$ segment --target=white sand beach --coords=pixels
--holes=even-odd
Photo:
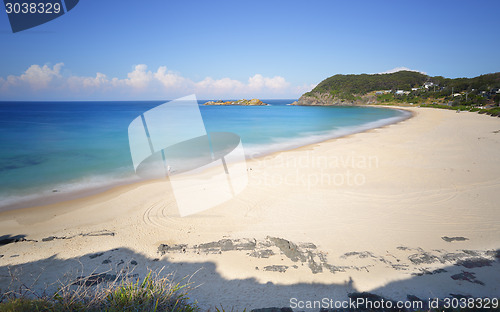
[[[177,279],[190,275],[195,288],[189,294],[204,310],[220,306],[242,309],[290,306],[291,297],[304,301],[325,299],[346,300],[348,293],[365,291],[395,300],[406,300],[409,294],[424,299],[458,294],[477,297],[495,297],[500,293],[500,152],[500,119],[475,113],[425,108],[404,108],[414,112],[414,117],[396,124],[247,161],[249,183],[243,192],[225,203],[191,216],[180,217],[168,181],[153,181],[118,187],[96,195],[46,206],[0,212],[0,238],[19,237],[18,241],[0,245],[0,288],[16,287],[21,283],[43,290],[55,289],[54,282],[92,273],[115,272],[123,269],[142,275],[149,269],[165,268],[163,272],[174,272]]]

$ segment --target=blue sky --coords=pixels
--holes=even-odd
[[[500,1],[314,1],[217,1],[177,1],[155,0],[142,1],[82,0],[74,9],[61,17],[32,29],[12,34],[6,12],[0,12],[0,100],[105,100],[170,99],[194,93],[200,98],[208,99],[254,97],[263,98],[296,98],[324,79],[334,74],[363,73],[378,73],[401,67],[447,77],[471,77],[500,70],[500,18]]]

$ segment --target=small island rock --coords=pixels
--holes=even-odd
[[[205,103],[204,105],[232,105],[251,106],[264,106],[269,104],[267,104],[262,102],[261,100],[257,99],[248,100],[244,99],[239,99],[241,100],[233,101],[227,101],[225,102],[221,100],[215,101],[210,101]]]

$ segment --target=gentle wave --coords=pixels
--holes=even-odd
[[[244,148],[247,159],[264,156],[276,152],[289,150],[304,146],[321,142],[331,139],[345,136],[396,123],[402,121],[411,117],[411,113],[404,110],[397,110],[402,112],[401,116],[386,118],[356,126],[345,127],[328,131],[303,133],[301,137],[291,138],[276,139],[275,142],[267,144],[248,144],[244,145]]]
[[[33,190],[33,189],[10,195],[4,195],[0,201],[0,211],[3,211],[20,208],[49,204],[68,199],[72,199],[101,192],[112,187],[135,183],[141,181],[139,177],[132,175],[115,174],[88,176],[78,180],[67,182],[63,184],[58,184],[52,185],[48,188]]]

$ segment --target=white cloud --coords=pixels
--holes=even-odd
[[[264,85],[265,84],[263,75],[257,74],[248,79],[248,84],[249,88],[256,90],[257,90],[261,89]]]
[[[422,71],[415,70],[405,67],[395,67],[395,68],[388,70],[384,72],[376,73],[379,74],[384,74],[393,73],[401,71],[411,71],[421,73],[425,75],[427,74],[426,72],[422,72]]]
[[[67,79],[67,81],[68,85],[71,89],[76,90],[80,89],[81,87],[95,89],[107,86],[109,86],[110,82],[106,75],[98,72],[95,77],[86,77],[72,76]]]
[[[276,76],[272,78],[265,78],[265,84],[268,88],[276,90],[283,90],[289,87],[290,83],[287,82],[284,77],[278,76]]]
[[[263,77],[261,74],[255,74],[254,76],[249,78],[248,81],[248,87],[253,90],[260,90],[263,88],[267,88],[278,91],[279,90],[283,90],[287,88],[290,84],[282,77],[280,76],[276,76],[272,78]]]
[[[206,77],[198,81],[194,81],[170,70],[165,66],[158,67],[156,71],[149,70],[146,64],[135,65],[132,71],[127,74],[126,78],[110,77],[98,71],[95,76],[61,75],[62,62],[51,67],[46,65],[41,66],[36,64],[30,66],[25,72],[18,76],[11,75],[6,78],[0,77],[0,96],[4,97],[8,95],[12,98],[29,95],[35,98],[42,94],[53,94],[59,98],[77,99],[89,98],[91,93],[96,97],[113,98],[117,99],[134,97],[146,99],[151,98],[173,98],[193,93],[200,98],[241,98],[245,97],[268,98],[285,96],[290,97],[299,96],[303,93],[311,90],[315,85],[293,86],[282,76],[266,77],[260,74],[256,74],[243,81],[225,77],[218,79]]]
[[[180,87],[187,84],[191,84],[192,82],[190,80],[183,77],[171,71],[168,71],[166,66],[160,66],[156,72],[154,74],[154,78],[158,80],[165,88]]]
[[[6,82],[3,78],[3,84],[5,87],[5,84],[14,86],[19,84],[26,83],[34,90],[37,90],[47,88],[51,81],[55,78],[61,78],[60,70],[64,64],[62,63],[56,63],[52,68],[48,65],[40,66],[35,64],[30,66],[24,73],[19,76],[8,75]]]
[[[145,89],[151,81],[153,79],[153,75],[151,71],[147,71],[147,65],[143,64],[138,64],[140,65],[136,65],[133,71],[127,74],[128,79],[124,80],[126,84],[133,87],[133,88],[140,89]]]
[[[195,84],[196,90],[194,91],[208,92],[216,94],[218,93],[220,94],[228,92],[233,93],[238,92],[242,92],[244,89],[244,84],[240,81],[228,78],[214,79],[210,77],[206,77],[206,78],[199,82]]]

